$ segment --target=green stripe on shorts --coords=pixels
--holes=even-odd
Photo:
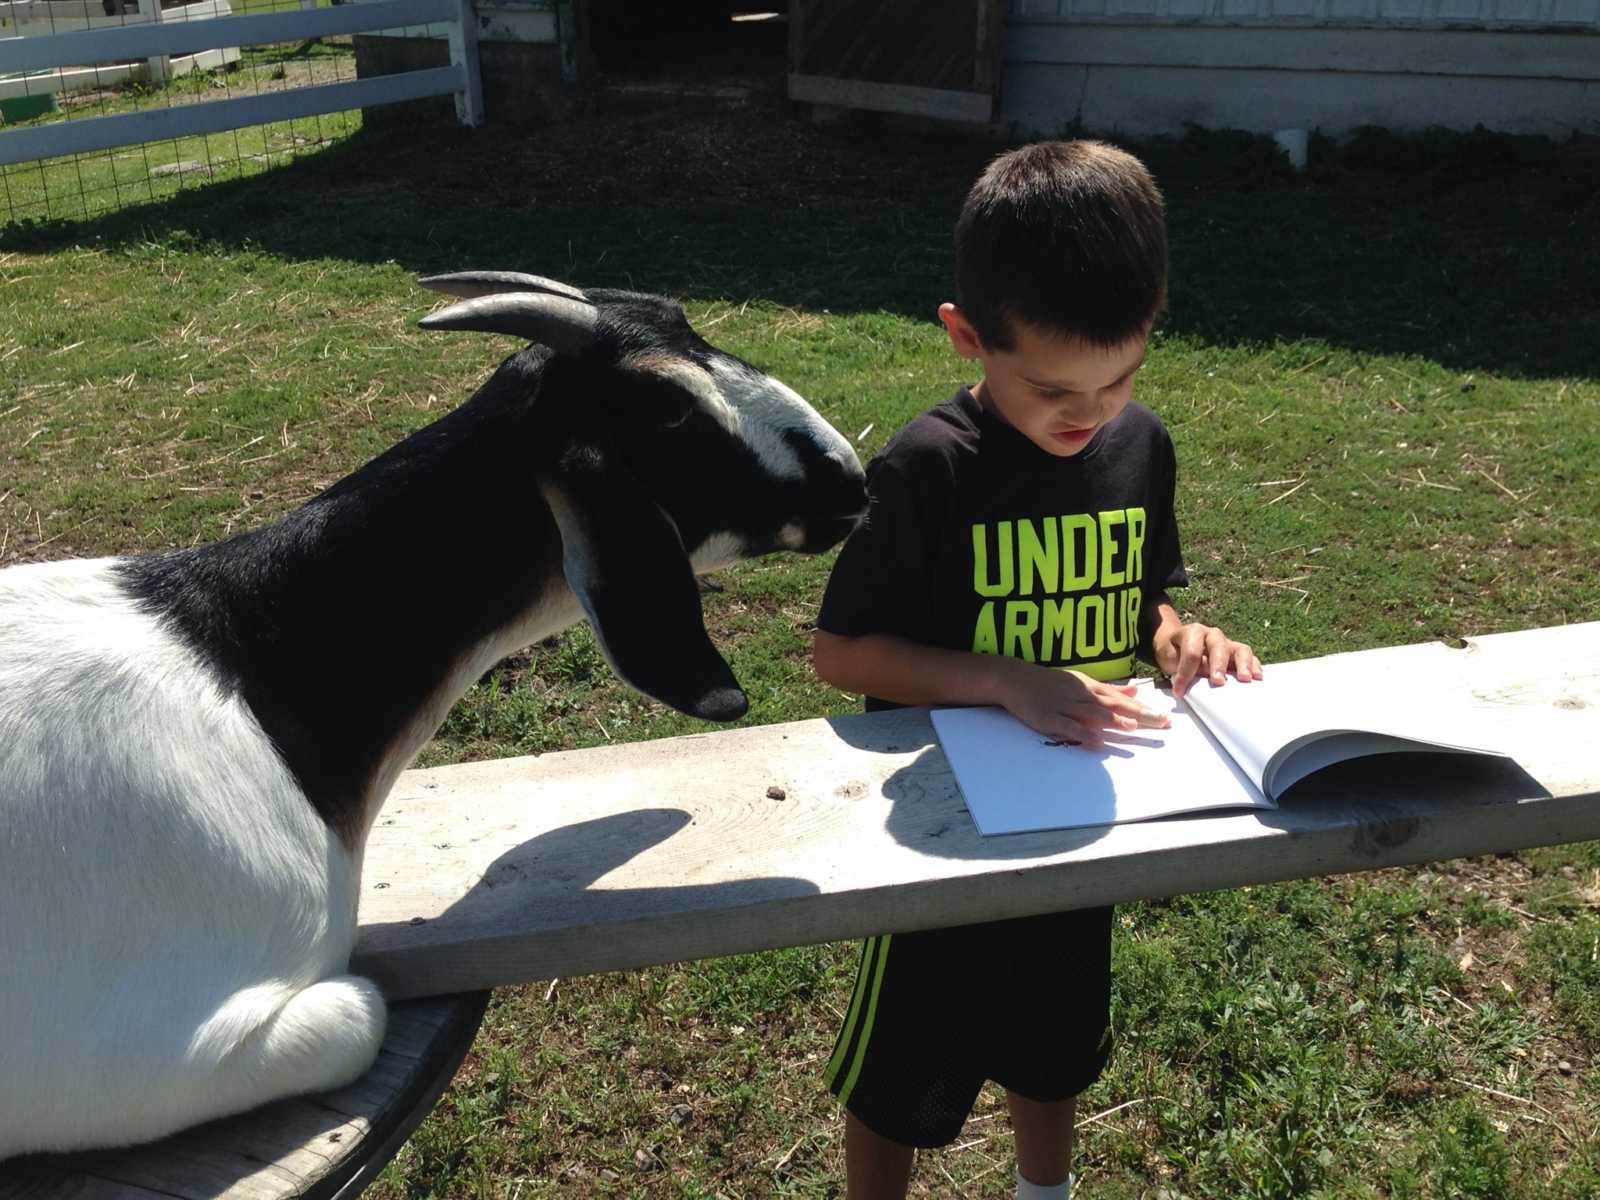
[[[871,973],[870,966],[877,947],[878,937],[869,937],[863,941],[856,982],[851,1004],[838,1036],[838,1041],[825,1073],[828,1086],[833,1086],[845,1058],[848,1047],[852,1042],[855,1028]]]
[[[840,1105],[846,1105],[862,1068],[871,1033],[887,959],[891,947],[892,935],[883,935],[880,939],[880,951],[874,971],[863,1024],[850,1071],[839,1094]]]

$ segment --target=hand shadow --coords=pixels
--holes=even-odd
[[[1051,856],[1087,846],[1105,836],[1108,827],[1100,826],[985,837],[978,832],[924,706],[853,717],[828,718],[828,722],[839,739],[858,749],[895,754],[922,747],[914,760],[891,774],[882,785],[882,793],[892,804],[885,828],[897,842],[920,853],[941,858],[986,861],[1022,860]],[[1076,748],[1063,747],[1063,753],[1080,753]]]

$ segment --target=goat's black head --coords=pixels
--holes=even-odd
[[[692,330],[679,304],[659,296],[607,289],[582,290],[538,277],[509,272],[471,272],[423,279],[423,285],[467,299],[422,319],[423,328],[505,332],[552,348],[530,403],[537,427],[542,488],[561,529],[565,573],[614,669],[627,683],[691,715],[726,721],[742,715],[748,702],[704,631],[694,574],[781,548],[816,554],[834,546],[854,528],[867,509],[864,473],[851,446],[794,391],[749,364],[708,344]]]

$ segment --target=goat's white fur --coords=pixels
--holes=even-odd
[[[0,947],[28,972],[0,971],[0,1078],[36,1084],[0,1088],[0,1160],[22,1152],[152,1139],[196,1122],[285,1096],[341,1086],[366,1071],[381,1044],[387,1008],[373,983],[343,974],[353,946],[360,862],[319,817],[242,700],[225,692],[185,645],[131,603],[112,577],[112,559],[10,567],[0,583],[0,776],[9,792],[0,808]],[[562,586],[518,622],[474,647],[387,758],[370,799],[370,815],[465,685],[512,650],[572,624],[579,605]]]
[[[837,460],[842,469],[855,454],[847,441],[821,418],[799,394],[777,379],[731,361],[716,360],[711,363],[711,374],[726,403],[743,418],[742,439],[753,449],[764,469],[775,479],[799,479],[806,471],[795,449],[784,442],[776,431],[804,432],[820,445],[835,447],[828,456]]]
[[[243,701],[225,692],[191,650],[128,599],[105,558],[13,567],[0,578],[0,778],[8,792],[0,809],[0,941],[4,961],[29,963],[29,971],[0,971],[0,1080],[30,1080],[30,1087],[0,1087],[0,1160],[27,1151],[142,1141],[283,1096],[337,1087],[358,1077],[372,1062],[384,1034],[386,1006],[371,982],[344,974],[355,936],[360,862],[313,809]],[[376,805],[467,681],[512,650],[569,624],[578,610],[564,587],[521,620],[473,649],[389,756],[370,803]]]
[[[20,1151],[98,1142],[137,1141],[270,1098],[349,1082],[369,1065],[383,1036],[385,1006],[371,983],[341,975],[353,944],[359,868],[317,815],[243,703],[225,693],[185,646],[130,602],[110,574],[113,559],[12,567],[0,579],[0,778],[9,793],[0,809],[0,849],[6,861],[0,895],[0,943],[8,960],[29,963],[29,972],[0,971],[0,1079],[40,1081],[43,1086],[0,1088],[0,1159]]]

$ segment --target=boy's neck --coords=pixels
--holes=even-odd
[[[980,377],[979,381],[968,389],[981,408],[990,414],[1004,420],[1003,416],[992,402],[989,392],[986,377]]]

